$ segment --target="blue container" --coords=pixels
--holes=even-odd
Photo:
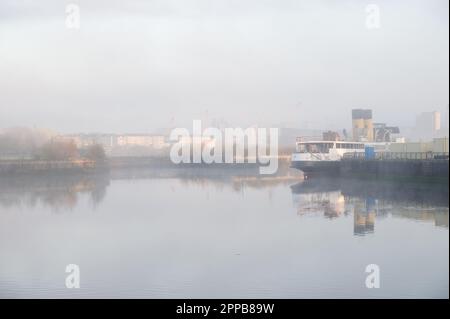
[[[375,159],[375,148],[370,146],[366,146],[365,149],[365,159]]]

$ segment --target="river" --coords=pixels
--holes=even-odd
[[[0,297],[9,298],[272,298],[449,298],[449,277],[448,186],[412,185],[379,182],[324,179],[304,181],[296,177],[265,177],[228,171],[222,174],[166,173],[139,170],[125,171],[95,176],[29,177],[0,179]],[[78,265],[80,272],[80,288],[66,288],[66,266],[70,264]],[[366,283],[366,266],[372,264],[379,266],[379,288],[367,288]]]

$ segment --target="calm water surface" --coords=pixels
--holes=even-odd
[[[230,173],[225,176],[207,177],[143,174],[133,172],[93,178],[86,177],[3,179],[0,183],[0,297],[89,297],[210,298],[362,298],[401,297],[449,298],[449,275],[448,188],[416,185],[412,186],[329,180],[262,179],[256,176],[236,176]],[[65,266],[76,263],[81,269],[81,289],[65,288]],[[380,268],[381,288],[367,289],[365,267],[369,264],[377,264]]]

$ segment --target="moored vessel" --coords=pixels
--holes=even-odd
[[[297,138],[296,145],[296,151],[292,154],[291,161],[291,166],[302,171],[305,176],[318,175],[338,175],[340,172],[339,164],[345,154],[355,155],[365,152],[365,144],[361,142],[339,141],[326,140],[324,141],[306,141],[302,138]]]

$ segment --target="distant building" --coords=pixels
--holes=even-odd
[[[99,134],[95,136],[93,140],[96,143],[94,144],[98,144],[102,145],[105,150],[108,151],[115,147],[117,143],[117,139],[115,135],[107,134]]]
[[[373,132],[375,142],[390,142],[395,141],[396,135],[400,133],[400,129],[397,127],[392,126],[388,126],[384,123],[374,123],[374,134]]]
[[[368,109],[352,109],[352,124],[353,140],[360,142],[374,142],[374,130],[372,116],[372,110]]]
[[[332,131],[327,131],[323,133],[323,140],[326,141],[340,141],[341,139],[339,133]]]
[[[112,148],[116,145],[116,139],[115,135],[107,134],[100,134],[95,133],[91,134],[76,134],[62,135],[57,137],[60,139],[69,140],[73,140],[77,147],[82,149],[90,146],[96,144],[102,145],[106,153],[110,152]]]
[[[149,135],[134,135],[129,134],[125,135],[119,135],[117,138],[117,145],[120,146],[152,146],[153,144],[153,136]]]
[[[302,137],[303,140],[320,140],[324,130],[305,129],[293,128],[281,127],[279,130],[279,147],[284,148],[291,148],[289,147],[295,148],[297,138]]]
[[[418,153],[428,153],[430,157],[437,155],[438,156],[445,155],[448,159],[449,147],[449,137],[444,137],[442,138],[435,138],[431,141],[423,142],[425,141],[416,142],[390,143],[389,148],[389,152],[405,153],[407,157],[415,158],[417,156],[425,156]]]
[[[133,134],[129,134],[125,135],[119,135],[117,138],[117,146],[143,146],[156,148],[160,148],[164,147],[166,143],[165,141],[165,137],[161,135],[153,135],[139,134],[141,135]]]
[[[153,147],[157,149],[160,149],[166,146],[166,140],[164,136],[160,135],[155,135],[157,136],[153,136]]]
[[[418,115],[416,119],[416,123],[414,133],[416,135],[415,137],[421,140],[430,140],[435,137],[438,137],[441,129],[441,114],[437,110],[432,112],[424,112]]]
[[[165,136],[161,135],[135,134],[126,134],[122,135],[110,134],[100,134],[94,133],[92,134],[74,134],[57,136],[59,139],[70,140],[74,141],[78,148],[83,149],[95,144],[103,146],[107,155],[112,156],[118,155],[121,156],[134,155],[136,152],[140,154],[144,153],[148,155],[155,151],[160,150],[168,146]],[[136,148],[146,149],[146,151],[136,151]]]

